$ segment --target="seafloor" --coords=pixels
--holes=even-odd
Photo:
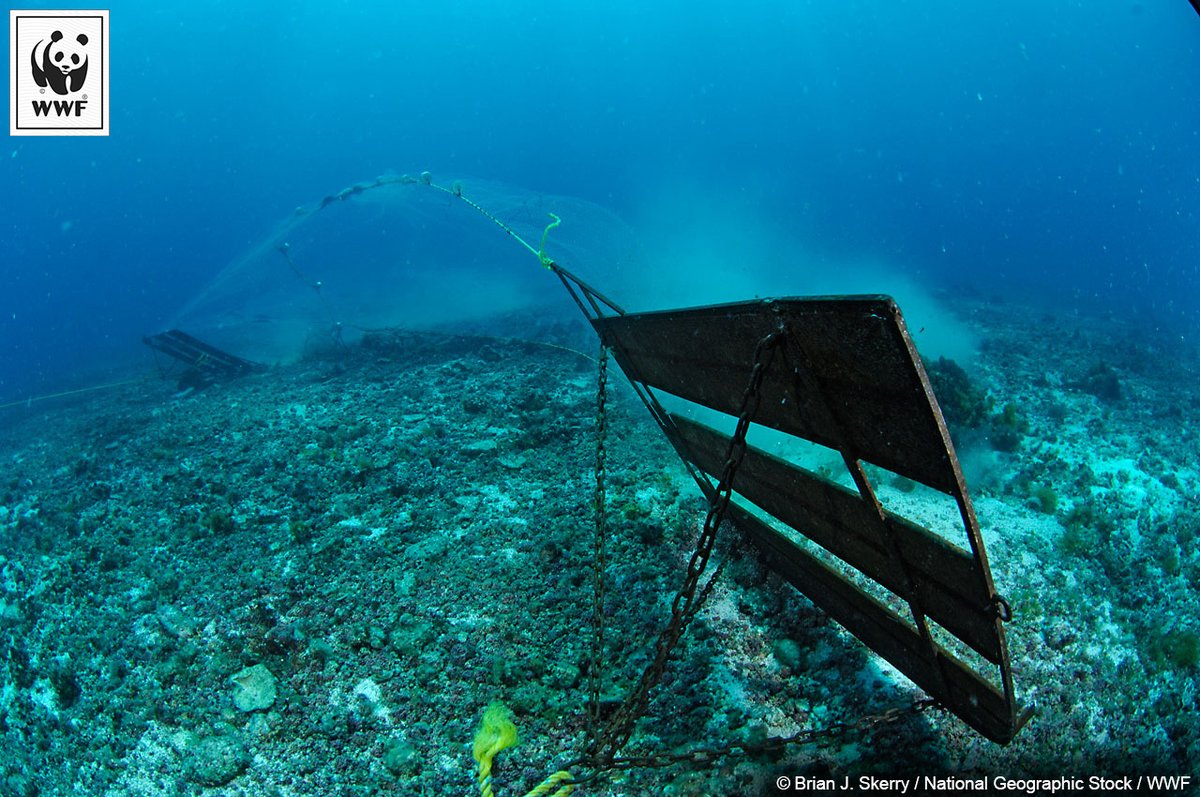
[[[470,744],[485,705],[501,699],[514,711],[522,742],[498,756],[494,779],[501,794],[521,794],[578,753],[584,730],[591,643],[595,365],[581,328],[546,328],[536,341],[401,332],[184,396],[163,380],[0,412],[0,795],[243,795],[470,794],[477,790]],[[1200,751],[1197,699],[1200,629],[1197,621],[1200,369],[1195,348],[1134,323],[979,302],[959,307],[983,342],[973,363],[929,363],[966,467],[998,586],[1017,612],[1008,632],[1019,696],[1038,712],[1008,748],[985,742],[952,717],[932,712],[776,754],[626,772],[579,787],[577,795],[766,793],[779,775],[938,774],[1030,775],[1196,774]],[[735,556],[639,724],[630,753],[671,753],[827,726],[910,704],[919,695],[776,577],[764,573],[742,553]],[[618,697],[645,665],[705,511],[699,493],[629,390],[614,388],[609,402],[606,697]],[[884,501],[913,503],[909,484],[883,485]]]

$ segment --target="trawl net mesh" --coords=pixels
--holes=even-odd
[[[560,317],[575,312],[557,279],[539,266],[537,258],[461,198],[467,197],[536,248],[553,213],[563,221],[549,236],[547,251],[557,262],[610,286],[639,271],[632,232],[613,212],[581,199],[540,194],[495,182],[464,180],[435,184],[428,178],[388,175],[349,187],[298,210],[261,241],[227,266],[169,324],[241,356],[268,363],[291,360],[338,334],[350,341],[366,330],[383,327],[446,328],[461,322],[477,323],[517,311],[529,311],[531,317]]]

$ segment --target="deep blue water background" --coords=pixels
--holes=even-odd
[[[1028,0],[985,5],[957,0],[604,3],[489,2],[123,2],[112,0],[112,135],[107,138],[8,138],[0,163],[0,402],[99,379],[108,365],[143,356],[140,340],[299,205],[389,169],[487,177],[535,190],[580,196],[614,209],[648,239],[660,228],[664,209],[677,203],[692,224],[746,218],[829,258],[867,258],[912,270],[922,283],[1065,307],[1138,314],[1145,325],[1194,340],[1200,277],[1200,18],[1185,0],[1079,2]]]

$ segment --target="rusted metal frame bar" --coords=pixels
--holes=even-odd
[[[972,551],[980,567],[986,591],[992,602],[996,615],[995,627],[1001,654],[999,665],[1002,685],[1014,730],[1020,728],[1028,719],[1032,712],[1031,707],[1020,714],[1015,692],[1015,685],[1008,653],[1006,635],[1003,623],[1011,618],[1011,609],[996,590],[978,520],[952,440],[923,365],[902,318],[897,317],[897,323],[902,342],[915,366],[921,384],[935,411],[935,419],[947,451],[954,484],[952,495],[956,503]]]
[[[604,307],[617,315],[625,315],[626,311],[571,272],[550,260],[548,266],[560,279],[586,318],[590,321],[605,317]],[[580,294],[587,299],[587,306],[580,297]]]
[[[914,623],[932,658],[936,658],[936,642],[929,627],[928,615],[920,598],[915,576],[901,554],[895,535],[887,521],[886,513],[863,467],[862,460],[853,452],[842,449],[840,453],[862,499],[869,509],[869,514],[891,561],[898,566],[907,594],[902,597],[909,607]]]
[[[995,588],[982,539],[981,530],[956,457],[951,449],[952,466],[960,488],[954,496],[973,548],[976,540],[980,540],[975,552],[981,567],[995,616],[995,627],[1001,654],[999,665],[1002,686],[1010,712],[1010,719],[1015,731],[1024,725],[1032,714],[1032,706],[1022,712],[1016,698],[1013,674],[1008,654],[1006,632],[1002,624],[1012,619],[1011,607]]]
[[[716,485],[703,470],[696,465],[688,454],[686,444],[670,413],[662,405],[649,384],[633,378],[626,373],[626,377],[638,397],[643,403],[676,452],[688,473],[698,485],[707,500],[712,501],[716,494]],[[606,341],[606,345],[614,349],[620,345],[614,341]]]
[[[790,359],[786,355],[793,352],[801,367],[793,367],[792,389],[798,396],[805,387],[804,382],[817,391],[832,423],[832,430],[841,442],[837,447],[862,499],[869,509],[869,514],[881,542],[905,587],[905,595],[901,598],[907,603],[915,625],[932,661],[938,661],[937,646],[929,627],[926,612],[917,590],[915,576],[900,551],[898,543],[887,519],[886,513],[870,483],[857,452],[851,450],[843,430],[844,422],[838,408],[827,399],[821,379],[807,380],[802,378],[803,372],[814,373],[813,360],[803,341],[789,335],[785,349],[785,360]],[[943,681],[943,691],[949,695],[949,688],[945,681],[945,674],[939,665],[936,669]]]
[[[682,435],[669,412],[662,406],[650,385],[625,374],[635,393],[645,406],[680,458],[689,474],[696,482],[707,498],[711,499],[715,492],[715,485],[703,471],[697,467],[687,454],[687,450]],[[615,342],[605,342],[612,349],[620,345]]]
[[[160,378],[166,379],[169,373],[175,371],[175,363],[180,362],[172,357],[167,360],[165,367],[159,357],[160,352],[158,348],[153,346],[149,346],[155,366]]]
[[[675,450],[687,471],[700,488],[707,500],[712,501],[716,494],[716,484],[687,456],[682,437],[671,416],[661,405],[650,386],[642,383],[635,383],[631,380],[635,390],[649,409],[654,419]]]
[[[671,420],[669,414],[655,396],[649,384],[633,378],[622,368],[624,374],[637,395],[666,436],[680,457],[685,467],[707,498],[711,499],[715,488],[704,473],[695,467],[684,453],[680,434]],[[571,272],[552,261],[549,266],[558,277],[586,318],[595,321],[606,317],[603,307],[607,308],[617,315],[625,315],[626,311]],[[612,340],[612,336],[601,331],[594,325],[604,347],[611,349],[618,344]]]
[[[680,432],[675,426],[669,414],[659,401],[648,383],[633,378],[622,368],[624,374],[638,397],[678,454],[686,469],[708,499],[714,494],[715,486],[703,471],[697,468],[687,455]],[[592,322],[606,318],[610,314],[605,312],[604,307],[619,316],[625,315],[626,311],[571,272],[552,261],[548,266],[560,280],[585,317]],[[593,324],[603,345],[610,349],[623,349],[613,335],[602,331]],[[625,358],[618,356],[618,364]]]
[[[1010,660],[1008,655],[1006,634],[1003,623],[1011,619],[1011,607],[996,591],[983,544],[981,530],[956,457],[951,447],[951,460],[958,487],[954,497],[977,559],[980,563],[987,590],[992,602],[991,608],[995,615],[995,627],[1001,654],[999,665],[1002,686],[1010,712],[1014,730],[1023,726],[1032,713],[1032,707],[1020,713],[1015,693],[1015,687]]]
[[[895,318],[900,342],[916,370],[919,382],[934,413],[934,418],[943,444],[946,450],[952,475],[952,484],[949,493],[957,503],[966,533],[970,549],[982,566],[986,587],[993,596],[995,591],[978,522],[966,490],[965,479],[950,435],[922,362],[902,317]]]

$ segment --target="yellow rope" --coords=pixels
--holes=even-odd
[[[549,793],[551,789],[561,783],[557,790],[552,793],[549,797],[566,797],[573,791],[574,785],[573,779],[570,773],[564,770],[560,770],[550,775],[540,784],[523,797],[540,797]]]
[[[517,730],[512,718],[510,710],[501,702],[494,702],[487,707],[482,718],[480,727],[474,740],[473,755],[479,766],[478,778],[482,797],[494,797],[491,774],[493,758],[502,750],[517,743]]]
[[[36,402],[73,395],[113,388],[145,381],[143,377],[114,383],[92,386],[57,393],[35,396],[12,402],[0,404],[0,409],[14,407],[23,405],[28,406]]]
[[[503,703],[495,702],[487,707],[482,718],[480,727],[475,737],[473,748],[473,756],[479,767],[478,780],[482,797],[495,797],[492,780],[492,763],[495,756],[501,751],[518,743],[517,730],[510,711]],[[573,791],[574,783],[569,772],[561,770],[552,774],[524,797],[542,797],[548,794],[552,797],[566,797]]]

